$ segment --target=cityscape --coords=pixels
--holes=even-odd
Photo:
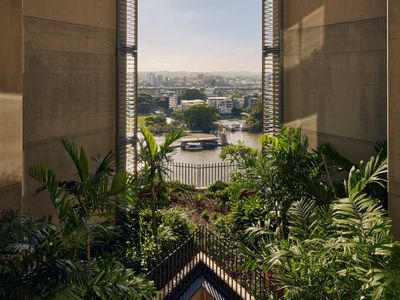
[[[145,126],[159,137],[177,129],[185,129],[192,138],[191,143],[185,143],[175,155],[173,160],[184,162],[198,160],[204,161],[207,156],[207,162],[214,162],[219,161],[219,144],[234,143],[241,141],[252,147],[258,147],[258,139],[262,131],[262,87],[261,74],[254,72],[168,72],[139,72],[138,102],[139,124]],[[210,134],[202,137],[202,143],[198,139],[197,133]],[[206,150],[207,154],[200,154],[200,150]],[[197,153],[185,153],[185,150],[192,151]],[[217,137],[219,142],[212,143]]]

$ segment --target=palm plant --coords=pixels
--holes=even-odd
[[[333,163],[326,161],[323,153],[308,151],[308,139],[301,134],[301,129],[283,128],[279,136],[264,135],[260,141],[262,145],[262,150],[258,151],[249,148],[243,145],[228,146],[223,149],[221,157],[230,161],[235,161],[239,166],[239,171],[233,177],[233,183],[231,187],[232,196],[231,198],[233,214],[237,214],[239,218],[247,213],[240,211],[244,208],[240,204],[247,193],[243,193],[244,190],[251,191],[256,195],[257,202],[263,201],[264,219],[268,218],[272,231],[280,227],[282,235],[286,233],[288,211],[292,203],[303,197],[312,199],[320,203],[328,203],[335,198],[335,188],[329,176],[330,167]],[[269,218],[273,214],[273,219]]]
[[[153,219],[153,228],[156,229],[156,219],[157,201],[160,195],[161,190],[164,185],[166,176],[168,172],[167,165],[171,158],[170,157],[174,150],[172,144],[179,139],[183,137],[186,134],[180,130],[169,133],[165,136],[165,140],[163,144],[158,145],[152,133],[145,127],[141,125],[140,129],[144,138],[140,145],[139,153],[138,157],[143,166],[142,170],[142,174],[145,179],[146,184],[149,188],[151,192],[151,203]]]
[[[36,180],[42,185],[36,192],[36,194],[42,191],[47,190],[54,206],[61,225],[61,232],[70,243],[75,245],[76,252],[83,246],[85,246],[86,259],[91,259],[91,243],[99,232],[107,232],[110,221],[113,216],[118,205],[124,201],[131,179],[129,174],[125,172],[115,172],[114,157],[111,152],[104,157],[92,158],[94,165],[94,173],[90,172],[87,155],[82,147],[79,151],[75,144],[66,140],[62,140],[62,144],[73,162],[77,172],[78,180],[58,181],[55,172],[44,166],[36,166],[31,168],[29,172],[30,176]],[[95,218],[103,220],[99,222],[94,222]]]
[[[350,171],[347,181],[344,183],[345,197],[335,200],[331,205],[321,205],[311,199],[303,198],[291,205],[288,216],[289,224],[289,235],[285,238],[278,236],[267,228],[257,227],[248,229],[248,241],[251,247],[246,250],[253,255],[248,267],[259,266],[274,274],[276,287],[284,291],[286,297],[290,299],[353,299],[366,297],[373,299],[397,299],[400,294],[400,286],[397,279],[400,274],[399,261],[399,245],[390,233],[391,223],[379,201],[368,196],[366,192],[371,185],[386,186],[387,159],[381,158],[382,152],[367,163],[361,162],[359,168],[353,167]]]
[[[111,152],[103,158],[99,157],[94,159],[93,173],[91,174],[87,157],[83,148],[79,150],[73,143],[63,140],[63,145],[72,160],[77,171],[78,180],[58,181],[54,172],[47,167],[37,166],[30,169],[30,175],[42,184],[37,193],[47,190],[57,213],[58,225],[53,224],[50,217],[34,221],[20,212],[7,212],[0,216],[0,287],[0,298],[11,299],[147,299],[154,294],[152,283],[137,275],[134,270],[128,269],[114,259],[115,254],[104,248],[99,251],[93,251],[100,241],[106,240],[108,235],[115,233],[116,226],[112,225],[116,209],[125,204],[130,197],[127,193],[132,180],[130,175],[124,172],[116,172]]]

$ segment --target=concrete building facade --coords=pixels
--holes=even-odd
[[[1,207],[21,209],[36,216],[52,213],[52,206],[46,194],[32,197],[37,185],[29,176],[29,167],[40,164],[46,165],[53,169],[65,179],[74,175],[71,164],[61,146],[60,139],[67,138],[86,148],[89,155],[105,154],[115,148],[115,110],[116,86],[115,82],[116,62],[115,56],[116,22],[116,0],[0,0],[0,8],[1,40],[8,42],[0,44],[0,65],[2,70],[0,77],[0,137],[1,151],[0,167],[2,171],[0,185]]]
[[[233,101],[231,98],[227,97],[208,97],[207,102],[208,105],[215,107],[216,110],[221,114],[231,114],[233,107]]]
[[[0,209],[22,208],[22,203],[21,199],[22,191],[22,95],[22,54],[22,1],[8,0],[1,0],[0,3],[0,72],[0,202]]]
[[[196,99],[194,100],[181,100],[180,105],[178,106],[180,111],[187,111],[189,108],[193,106],[206,104],[206,100]]]
[[[284,10],[284,113],[285,123],[292,126],[301,126],[310,139],[312,146],[327,142],[331,143],[342,153],[355,161],[368,158],[373,151],[375,142],[387,139],[387,99],[386,95],[387,45],[387,10],[386,1],[378,0],[342,0],[330,1],[310,0],[304,1],[286,0]]]
[[[389,61],[388,78],[388,132],[389,164],[389,212],[393,221],[393,231],[400,240],[400,222],[399,218],[400,210],[400,0],[389,0],[388,13],[388,43],[389,47],[388,56]]]

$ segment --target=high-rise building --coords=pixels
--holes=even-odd
[[[156,78],[156,85],[158,86],[162,86],[164,83],[164,79],[163,75],[158,75]]]
[[[152,86],[156,86],[157,85],[157,81],[156,77],[154,73],[149,73],[147,77],[147,83]]]

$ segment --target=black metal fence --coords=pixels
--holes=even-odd
[[[181,163],[173,162],[168,164],[167,180],[172,181],[178,181],[182,183],[195,186],[199,188],[206,187],[210,186],[217,181],[222,181],[226,182],[230,180],[232,172],[236,171],[237,167],[235,164],[227,163],[197,164]]]
[[[199,264],[203,264],[216,275],[222,283],[235,293],[236,297],[232,297],[232,299],[269,299],[270,293],[270,277],[261,270],[257,269],[250,271],[246,271],[242,257],[237,252],[231,243],[219,237],[210,231],[201,227],[192,234],[186,241],[182,243],[166,258],[151,271],[147,276],[154,281],[156,287],[160,292],[157,299],[175,299],[188,288],[188,284],[194,279],[191,273]]]

